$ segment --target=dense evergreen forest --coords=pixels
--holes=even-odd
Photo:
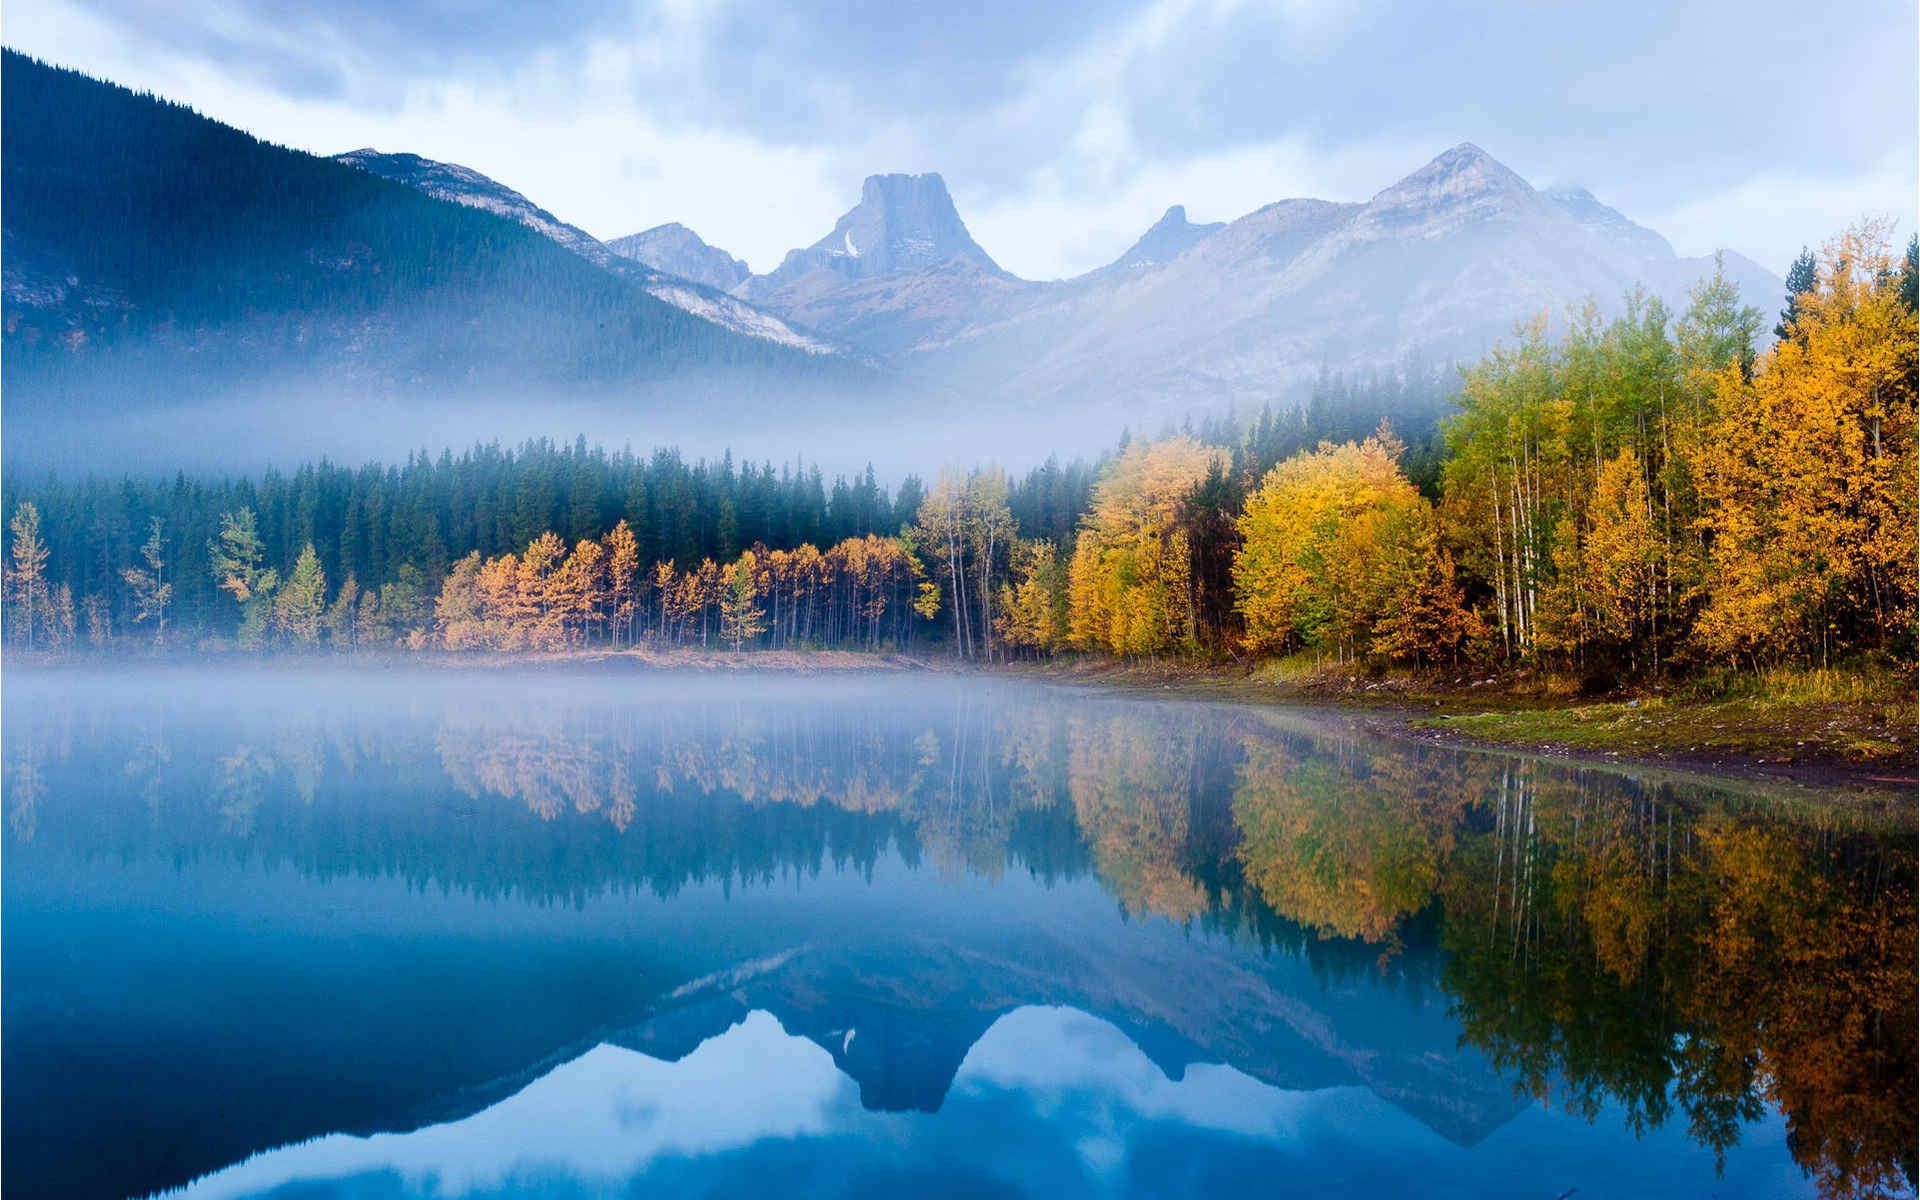
[[[1806,265],[1779,321],[1782,337],[1756,357],[1762,319],[1723,277],[1701,283],[1683,314],[1638,296],[1609,324],[1589,305],[1555,338],[1542,319],[1465,371],[1451,396],[1434,370],[1415,363],[1382,379],[1322,378],[1302,407],[1212,418],[1150,439],[1126,436],[1100,461],[1049,462],[1016,479],[994,466],[882,487],[874,470],[828,484],[817,469],[647,456],[539,441],[350,470],[323,462],[253,480],[9,480],[9,636],[19,648],[137,646],[546,650],[656,642],[747,647],[928,647],[983,661],[1072,650],[1213,657],[1301,653],[1354,666],[1487,663],[1631,675],[1711,664],[1821,663],[1864,654],[1910,667],[1914,656],[1916,251],[1892,254],[1881,225],[1850,229]]]
[[[29,502],[38,513],[38,539],[52,550],[44,590],[73,597],[84,628],[89,603],[102,638],[131,636],[139,597],[124,570],[137,563],[157,519],[172,636],[191,642],[234,629],[235,604],[211,565],[223,515],[250,512],[259,561],[290,573],[306,544],[314,545],[316,567],[327,580],[355,579],[357,591],[388,594],[389,626],[417,619],[438,583],[458,560],[476,551],[486,560],[519,551],[551,531],[570,548],[627,522],[639,563],[731,562],[746,547],[777,552],[899,533],[917,522],[927,488],[912,474],[885,488],[871,466],[857,477],[826,479],[817,467],[685,459],[674,450],[606,452],[577,439],[571,444],[535,440],[514,448],[481,444],[460,454],[416,452],[402,466],[307,464],[290,473],[271,471],[256,479],[8,477],[0,494],[8,513]],[[1436,442],[1448,401],[1438,372],[1412,363],[1404,372],[1356,379],[1326,375],[1304,406],[1242,422],[1226,416],[1185,432],[1235,452],[1253,473],[1320,441],[1371,429],[1388,412],[1405,408],[1427,442]],[[1006,484],[1009,516],[1026,539],[1070,544],[1108,457],[1062,463],[1056,457]]]
[[[178,105],[5,51],[0,130],[6,149],[0,180],[10,277],[5,340],[9,401],[36,394],[44,405],[102,393],[116,403],[164,375],[165,403],[177,406],[199,392],[260,374],[335,362],[372,387],[469,390],[489,383],[578,387],[666,376],[686,367],[773,368],[808,379],[852,368],[727,331],[654,299],[634,282],[599,268],[528,228],[494,214],[442,201],[342,163],[265,143]]]

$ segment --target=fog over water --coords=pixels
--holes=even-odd
[[[1911,821],[1802,817],[1737,793],[1380,739],[1337,715],[1121,696],[967,676],[284,670],[271,663],[244,670],[11,671],[5,693],[5,1180],[9,1192],[126,1197],[193,1183],[191,1194],[589,1194],[624,1188],[736,1192],[776,1171],[803,1193],[1222,1195],[1286,1175],[1322,1189],[1474,1194],[1813,1195],[1861,1178],[1910,1187],[1913,965],[1883,954],[1913,940]],[[1820,946],[1821,970],[1795,972],[1754,945]],[[1813,1051],[1850,1028],[1839,1077]],[[1003,1150],[984,1162],[972,1151],[991,1129]]]

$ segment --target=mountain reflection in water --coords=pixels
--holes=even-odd
[[[212,1196],[306,1182],[356,1193],[591,1193],[629,1184],[730,1193],[775,1170],[808,1193],[1211,1194],[1286,1179],[1306,1189],[1475,1194],[1912,1194],[1915,1137],[1914,870],[1911,816],[1835,811],[1558,765],[1373,739],[1326,715],[1105,696],[970,678],[747,679],[460,674],[272,676],[154,673],[12,677],[5,695],[4,1185],[20,1192],[131,1196],[188,1183]]]
[[[1293,1194],[1487,1195],[1484,1156],[1455,1146],[1362,1087],[1288,1091],[1265,1085],[1228,1066],[1201,1064],[1172,1079],[1109,1023],[1069,1008],[1020,1008],[1000,1018],[972,1046],[937,1117],[872,1109],[822,1047],[786,1032],[772,1014],[756,1010],[674,1062],[608,1043],[597,1046],[473,1116],[407,1133],[358,1138],[335,1135],[263,1154],[197,1182],[185,1194],[202,1200],[329,1184],[341,1190],[419,1195],[763,1194],[764,1180],[779,1178],[785,1194],[876,1192],[922,1196],[1161,1194],[1259,1188],[1285,1177]],[[1602,1131],[1568,1156],[1552,1124],[1524,1119],[1505,1123],[1485,1149],[1546,1179],[1578,1177],[1617,1195],[1687,1195],[1664,1176],[1665,1165],[1623,1129]],[[1722,1186],[1749,1196],[1794,1183],[1791,1166],[1745,1164]],[[1653,1140],[1680,1141],[1677,1130]]]

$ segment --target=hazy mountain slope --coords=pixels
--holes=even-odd
[[[671,379],[732,373],[820,378],[815,356],[740,335],[688,314],[511,220],[440,200],[343,164],[267,144],[185,108],[7,52],[0,132],[6,146],[0,188],[8,269],[4,301],[4,381],[10,457],[32,442],[38,416],[70,422],[110,409],[118,418],[95,432],[105,442],[149,414],[173,412],[216,397],[287,425],[312,419],[344,397],[389,397],[414,409],[468,407],[482,394],[537,406],[551,397],[623,393]],[[150,427],[139,435],[147,446],[177,434]],[[220,431],[200,420],[184,446]]]
[[[537,232],[603,268],[637,281],[655,298],[727,330],[815,354],[847,354],[848,349],[798,329],[782,319],[727,294],[724,286],[652,263],[643,255],[617,251],[533,203],[524,195],[473,169],[408,153],[385,154],[367,148],[337,155],[336,160],[417,188],[437,198],[500,215]],[[682,227],[674,225],[699,245],[738,267],[733,283],[746,276],[746,266],[707,246]],[[688,263],[697,273],[712,276],[720,274],[710,261]],[[663,227],[622,241],[629,244],[671,227]],[[680,242],[683,259],[691,248]]]
[[[707,243],[692,230],[676,221],[604,243],[606,248],[615,254],[659,271],[724,291],[735,287],[750,276],[751,271],[745,262]]]
[[[1222,225],[1193,225],[1176,205],[1114,264],[1070,281],[1033,283],[1006,273],[970,235],[939,175],[876,175],[825,237],[727,291],[617,252],[480,172],[411,155],[353,151],[338,162],[268,145],[181,107],[7,53],[4,98],[4,382],[15,435],[35,413],[66,419],[69,447],[102,405],[127,418],[120,435],[149,445],[163,434],[132,419],[219,396],[260,427],[309,410],[344,429],[333,403],[345,394],[454,414],[491,432],[536,432],[514,422],[562,397],[590,418],[569,423],[622,437],[643,412],[659,437],[714,425],[718,399],[735,415],[818,421],[876,378],[874,357],[888,360],[894,421],[938,425],[944,438],[979,427],[987,411],[1024,414],[1028,437],[1062,439],[1213,407],[1287,398],[1320,371],[1390,366],[1414,351],[1436,361],[1481,354],[1519,320],[1593,297],[1612,310],[1638,284],[1678,307],[1712,262],[1675,256],[1665,240],[1576,187],[1541,192],[1472,145],[1459,145],[1363,204],[1287,199]],[[745,267],[677,225],[622,239],[623,248],[723,283]],[[1770,271],[1730,253],[1725,266],[1750,301],[1771,312],[1783,285]],[[757,398],[737,404],[716,392],[742,373],[754,376]],[[672,383],[681,423],[639,388]],[[712,384],[701,397],[681,386],[695,373]]]
[[[1583,229],[1626,252],[1648,259],[1661,260],[1676,257],[1671,244],[1658,233],[1632,221],[1616,210],[1602,203],[1587,190],[1576,186],[1558,186],[1542,192],[1546,199],[1575,220]]]
[[[1090,275],[1100,275],[1141,270],[1159,266],[1177,257],[1206,237],[1225,227],[1224,221],[1197,225],[1190,223],[1184,205],[1177,204],[1169,207],[1160,219],[1152,226],[1119,258]]]
[[[1237,220],[1159,268],[1061,297],[1060,303],[1013,315],[1001,327],[982,327],[942,351],[965,350],[984,365],[1004,364],[1002,386],[1021,394],[1125,394],[1185,402],[1253,401],[1279,393],[1325,364],[1345,369],[1387,366],[1414,350],[1438,359],[1478,355],[1525,317],[1544,311],[1557,320],[1567,305],[1591,297],[1612,310],[1637,283],[1677,304],[1712,263],[1644,255],[1645,239],[1600,235],[1474,146],[1455,148],[1360,206],[1289,200]],[[1748,275],[1749,299],[1764,304],[1780,285]],[[1020,338],[1013,354],[1002,347],[1021,324],[1045,326],[1048,336]]]
[[[516,191],[467,166],[428,159],[414,153],[384,153],[368,147],[335,155],[334,160],[416,188],[436,198],[494,213],[531,229],[601,266],[611,266],[616,260],[609,248],[582,230],[564,222]]]

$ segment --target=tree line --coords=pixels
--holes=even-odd
[[[813,560],[852,540],[895,537],[918,521],[928,488],[911,473],[888,489],[872,469],[828,480],[816,466],[686,459],[670,448],[644,454],[590,448],[582,437],[569,444],[538,438],[513,448],[483,444],[459,454],[410,453],[404,465],[351,468],[324,461],[250,478],[78,479],[5,477],[0,502],[16,519],[7,597],[12,645],[41,649],[81,645],[197,645],[210,639],[253,647],[289,643],[266,609],[234,588],[218,548],[230,521],[243,520],[278,588],[312,546],[313,564],[300,580],[354,581],[354,607],[368,612],[337,641],[355,647],[393,643],[425,628],[438,589],[458,563],[476,552],[484,562],[524,552],[549,531],[569,549],[604,538],[624,520],[649,581],[657,564],[671,564],[684,601],[668,600],[664,623],[654,606],[616,632],[622,641],[680,627],[674,605],[700,613],[690,594],[713,590],[704,563],[729,564],[754,547],[760,575],[791,553],[802,563],[769,601],[779,614],[769,638],[782,645],[812,644],[814,631],[829,628],[792,602],[794,594],[815,595]],[[1186,431],[1219,446],[1248,444],[1274,455],[1376,420],[1382,408],[1417,393],[1430,413],[1445,405],[1437,371],[1354,378],[1323,376],[1305,405],[1239,420],[1222,414]],[[1070,543],[1109,456],[1063,462],[1055,456],[1019,477],[996,475],[1007,519],[1027,538]],[[970,502],[949,492],[939,532],[945,587],[976,596],[980,562],[965,530]],[[905,616],[913,601],[902,601],[879,626],[881,639],[896,646],[962,635],[983,651],[995,632],[976,606],[963,625]],[[996,527],[985,578],[990,586],[1004,578],[1017,551]],[[987,621],[998,617],[997,597],[988,596]],[[969,478],[959,475],[950,486],[965,492]]]
[[[1762,318],[1721,274],[1701,282],[1680,314],[1637,292],[1610,322],[1589,302],[1554,329],[1543,316],[1462,373],[1453,394],[1420,363],[1363,381],[1324,375],[1299,407],[1211,419],[1120,445],[1097,461],[1049,462],[1018,479],[989,467],[881,488],[873,470],[827,485],[818,469],[638,456],[541,441],[351,470],[323,462],[253,480],[45,483],[10,495],[9,634],[15,645],[44,649],[125,639],[240,646],[542,650],[663,642],[746,647],[924,647],[984,661],[1077,650],[1129,655],[1257,656],[1302,653],[1345,664],[1529,664],[1612,675],[1725,663],[1821,662],[1866,652],[1912,663],[1915,602],[1915,253],[1891,253],[1884,225],[1863,224],[1798,262],[1776,342],[1756,355]]]

